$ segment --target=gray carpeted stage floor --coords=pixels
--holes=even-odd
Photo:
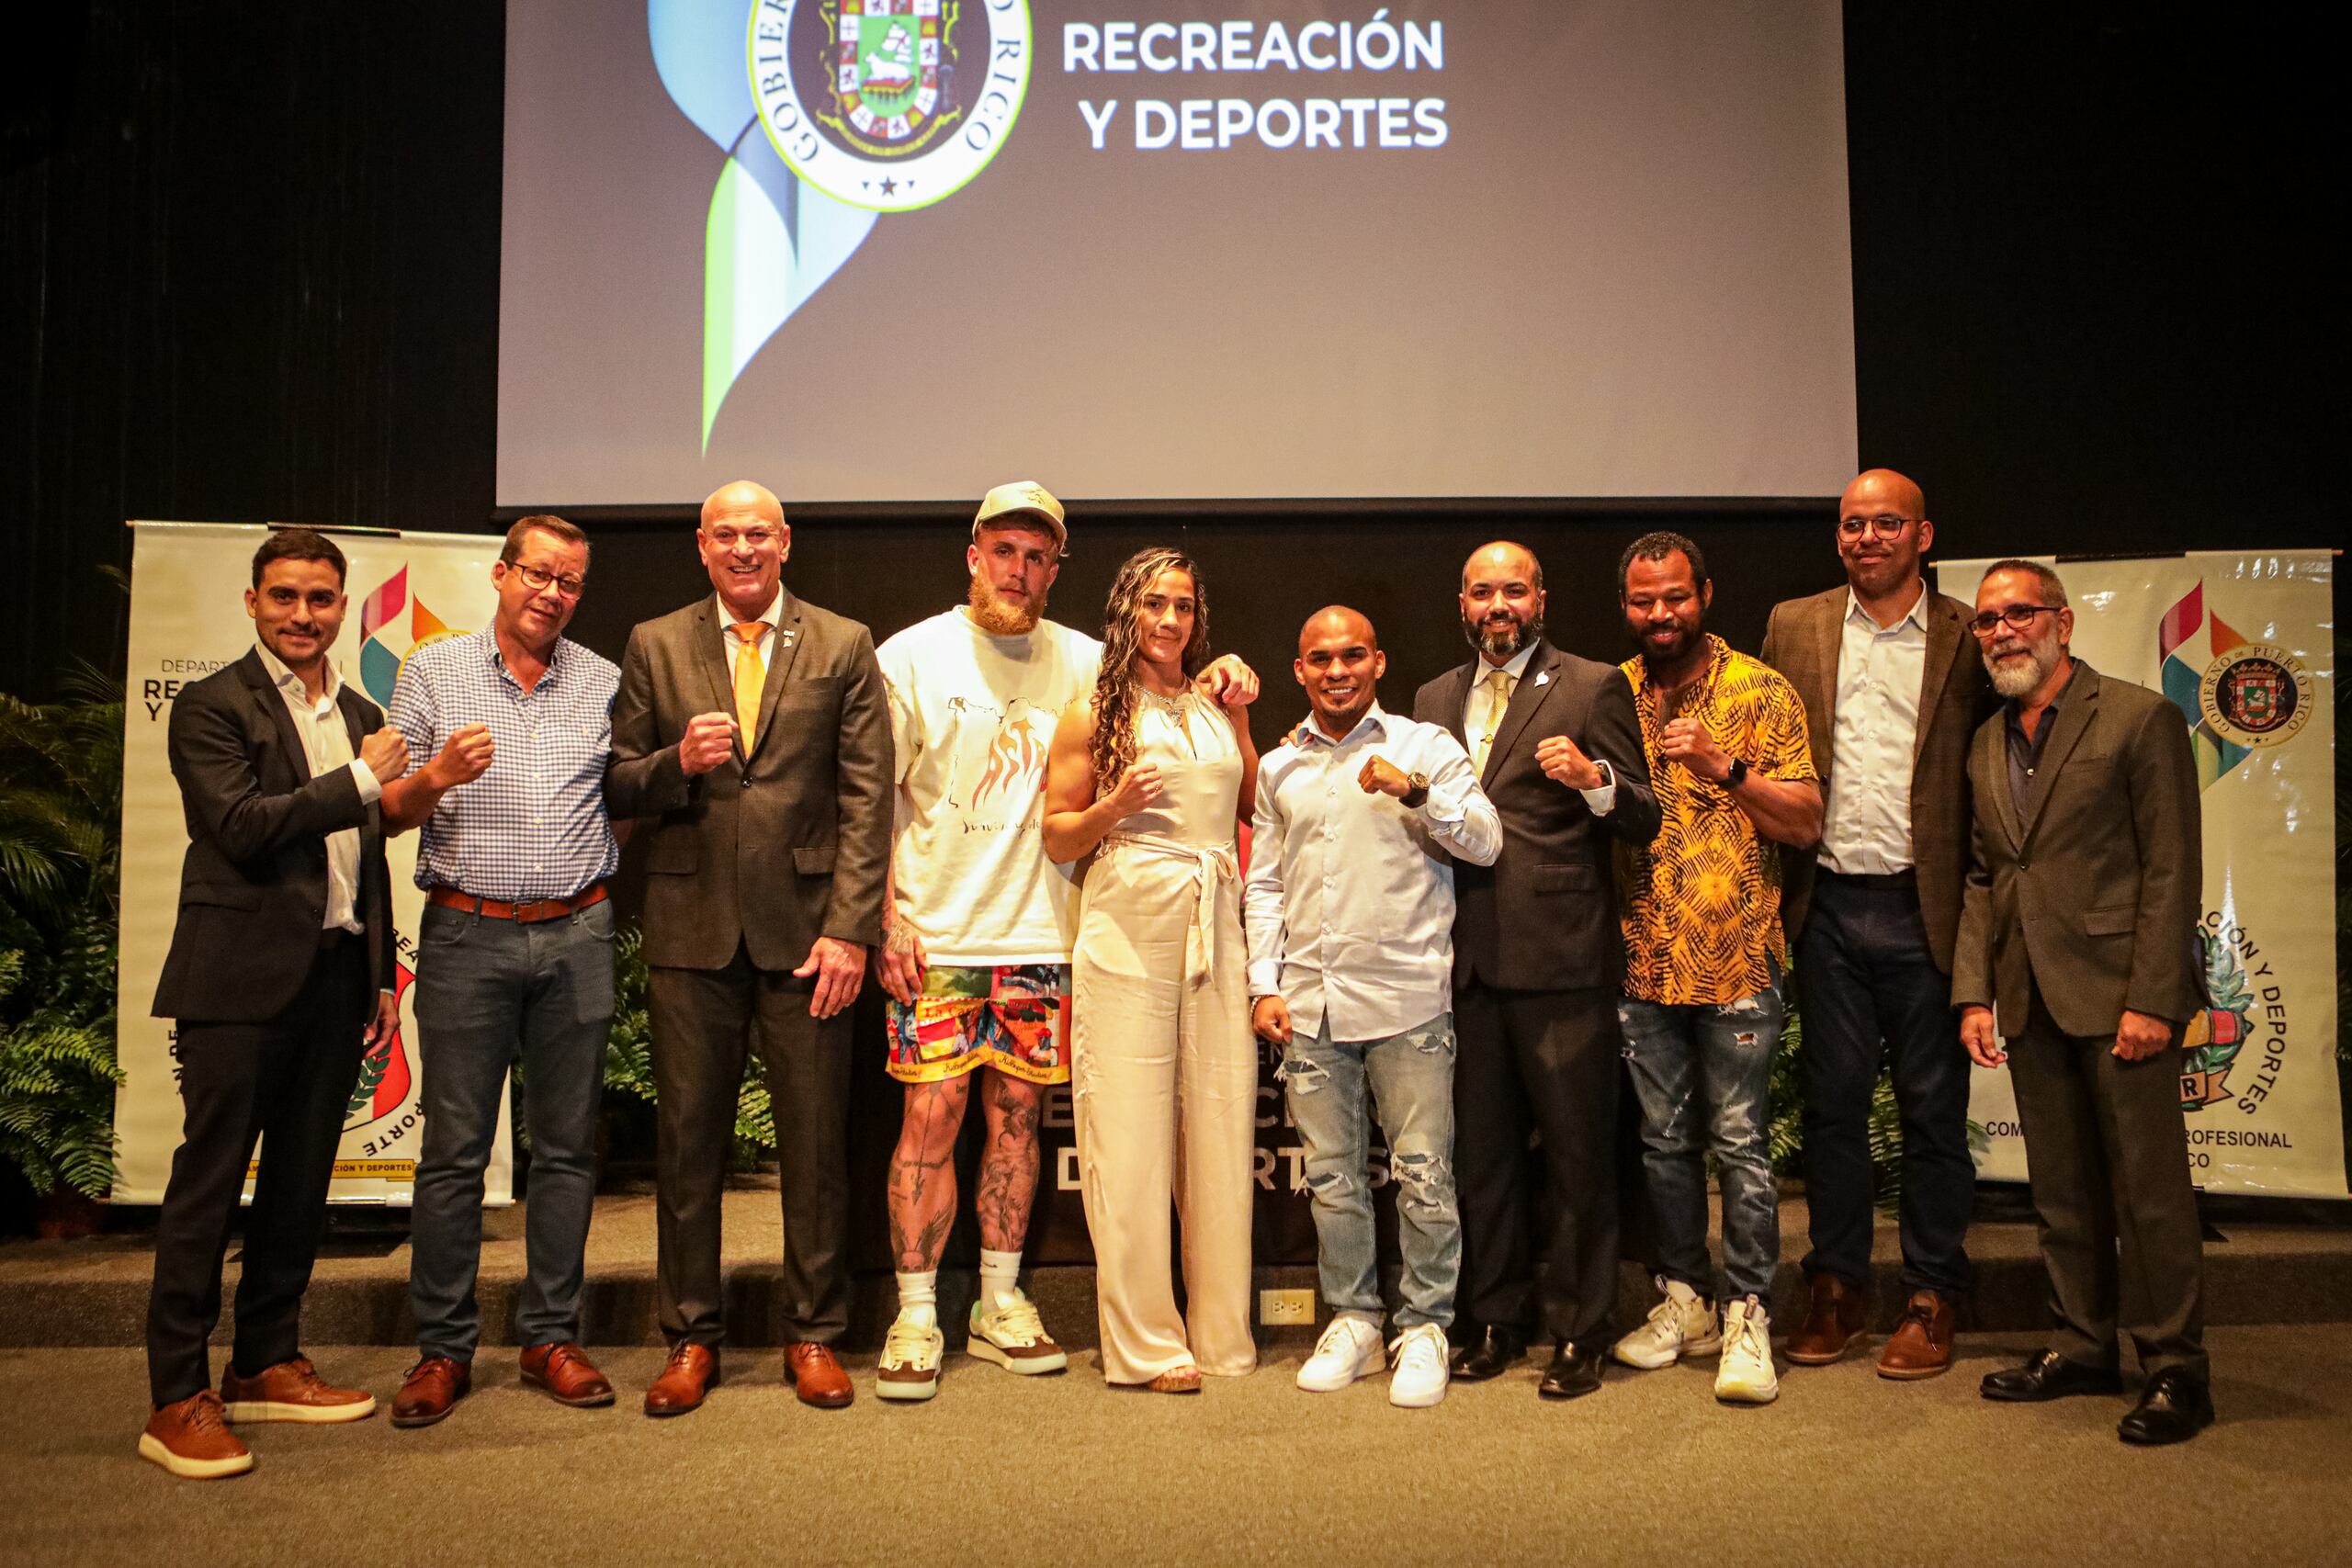
[[[2031,1335],[1966,1336],[1953,1373],[1910,1386],[1878,1381],[1866,1359],[1784,1373],[1781,1403],[1766,1409],[1724,1409],[1711,1400],[1712,1362],[1645,1374],[1615,1370],[1600,1395],[1560,1406],[1535,1398],[1532,1363],[1498,1383],[1457,1388],[1435,1412],[1394,1411],[1376,1379],[1335,1395],[1304,1395],[1290,1382],[1306,1347],[1281,1346],[1257,1374],[1186,1400],[1106,1389],[1090,1351],[1064,1377],[1023,1380],[953,1355],[941,1397],[928,1405],[889,1407],[871,1397],[871,1357],[853,1359],[859,1401],[842,1413],[803,1409],[782,1384],[779,1351],[744,1351],[703,1412],[656,1424],[636,1407],[661,1352],[635,1347],[599,1353],[623,1392],[615,1409],[572,1412],[516,1383],[511,1351],[484,1354],[475,1394],[439,1427],[397,1432],[382,1416],[353,1427],[251,1428],[258,1471],[231,1483],[177,1483],[133,1455],[146,1405],[138,1348],[0,1350],[0,1475],[6,1478],[0,1562],[51,1564],[748,1563],[1203,1563],[1325,1564],[1543,1562],[1960,1564],[2290,1565],[2345,1562],[2352,1553],[2352,1337],[2341,1325],[2217,1328],[2211,1335],[2221,1425],[2177,1450],[2134,1451],[2112,1436],[2124,1401],[2086,1398],[2022,1408],[1979,1400],[1978,1376],[2035,1344]],[[390,1395],[411,1353],[383,1346],[316,1351],[325,1371]]]

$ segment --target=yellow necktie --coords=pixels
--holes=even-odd
[[[764,673],[759,649],[759,637],[767,627],[764,621],[736,622],[731,627],[740,641],[734,673],[734,701],[743,753],[748,759],[753,749]]]
[[[1487,694],[1482,720],[1473,738],[1472,759],[1475,772],[1483,776],[1493,740],[1503,720],[1515,682],[1506,669],[1495,668],[1488,671],[1483,683]]]

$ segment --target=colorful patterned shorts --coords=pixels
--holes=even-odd
[[[911,1009],[893,1000],[887,1001],[890,1076],[910,1083],[933,1082],[956,1077],[986,1065],[1034,1084],[1069,1081],[1069,996],[1068,965],[1057,964],[960,967],[933,964],[925,970],[923,988]]]

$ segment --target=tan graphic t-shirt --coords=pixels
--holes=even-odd
[[[1050,863],[1040,840],[1045,770],[1051,737],[1064,711],[1091,694],[1102,655],[1100,641],[1047,620],[1023,637],[991,637],[957,608],[918,623],[888,638],[876,651],[887,682],[896,759],[898,830],[892,862],[895,911],[921,938],[931,964],[967,966],[1069,963],[1077,917],[1072,869]]]

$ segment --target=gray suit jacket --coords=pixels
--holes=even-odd
[[[1550,990],[1617,986],[1623,976],[1623,945],[1615,900],[1611,840],[1649,843],[1660,824],[1630,685],[1618,667],[1585,660],[1540,640],[1497,731],[1480,782],[1501,818],[1504,846],[1491,867],[1455,862],[1454,984],[1459,987],[1476,979],[1499,989]],[[1534,758],[1542,739],[1567,735],[1589,756],[1607,761],[1617,779],[1610,815],[1597,818],[1579,793],[1544,775]],[[1420,687],[1413,716],[1464,740],[1463,712],[1481,662],[1475,660]]]
[[[352,828],[361,834],[356,909],[365,930],[376,987],[392,988],[395,951],[380,812],[364,800],[347,767],[313,778],[293,720],[256,650],[247,656],[184,689],[174,701],[167,742],[170,765],[180,788],[189,839],[181,877],[177,922],[153,1006],[153,1016],[209,1022],[265,1022],[290,1006],[317,954],[328,891],[327,836]],[[355,756],[363,738],[384,724],[383,711],[346,682],[337,699]]]
[[[2192,936],[2201,910],[2201,825],[2196,769],[2182,716],[2164,696],[2132,682],[2105,679],[2080,660],[2022,810],[2013,803],[2007,775],[2005,709],[1979,728],[1970,754],[1974,848],[1955,957],[1953,1003],[1995,1006],[2000,1032],[2014,1039],[2025,1030],[2030,987],[2037,985],[2053,1022],[2069,1035],[2109,1036],[2126,1009],[2181,1023],[2204,1004]]]
[[[1932,952],[1939,967],[1951,973],[1970,850],[1969,746],[1976,728],[1998,704],[1966,626],[1973,610],[1954,598],[1929,592],[1928,637],[1910,787],[1909,821],[1918,896]],[[1775,605],[1759,656],[1789,680],[1804,705],[1813,761],[1826,801],[1831,787],[1836,697],[1849,590],[1844,587]],[[1792,939],[1802,934],[1818,851],[1781,847],[1784,928]]]
[[[704,712],[733,713],[732,681],[719,617],[710,596],[632,630],[612,712],[613,752],[605,786],[613,818],[659,816],[650,836],[644,923],[646,961],[654,965],[698,969],[724,968],[741,943],[759,970],[797,968],[820,934],[870,946],[879,941],[891,819],[892,747],[882,678],[867,627],[797,599],[786,590],[768,666],[752,753],[746,758],[740,735],[731,760],[692,779],[680,767],[677,747],[690,718]]]

